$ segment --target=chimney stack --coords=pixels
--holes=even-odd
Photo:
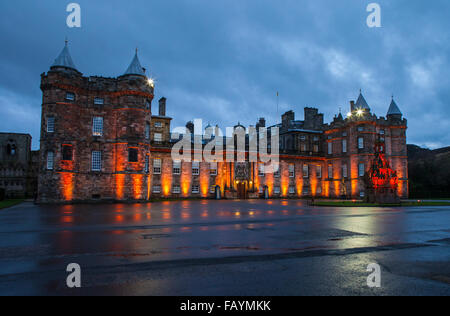
[[[165,117],[166,115],[166,99],[167,98],[163,97],[159,100],[159,116]]]

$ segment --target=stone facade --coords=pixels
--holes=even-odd
[[[173,162],[171,156],[171,151],[176,140],[171,139],[171,118],[166,115],[166,98],[159,100],[159,113],[152,116],[153,82],[147,78],[136,56],[125,75],[115,78],[85,77],[75,69],[66,49],[48,73],[42,75],[41,89],[43,93],[38,202],[43,203],[99,200],[122,201],[144,201],[163,198],[214,198],[220,191],[220,196],[225,198],[298,197],[359,198],[365,196],[364,175],[370,167],[374,154],[375,139],[382,139],[386,147],[386,156],[399,178],[398,195],[405,199],[408,195],[406,140],[407,123],[393,100],[386,118],[374,116],[361,93],[356,103],[351,101],[349,115],[345,118],[340,114],[329,124],[324,123],[324,116],[315,108],[304,108],[304,121],[296,120],[294,111],[283,113],[280,124],[274,125],[280,130],[280,171],[273,173],[262,173],[263,165],[257,162],[249,162],[242,164],[231,162],[208,163],[204,161],[194,162]],[[256,129],[266,126],[266,120],[262,118],[256,123]],[[194,126],[190,121],[185,128],[193,134]]]
[[[32,137],[28,134],[0,133],[0,189],[4,189],[6,198],[21,198],[23,197],[34,198],[37,192],[38,153],[37,151],[31,151]]]

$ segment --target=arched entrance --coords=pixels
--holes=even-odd
[[[248,197],[248,182],[246,181],[238,181],[237,183],[237,187],[238,199],[247,199]]]

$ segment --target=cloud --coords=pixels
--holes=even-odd
[[[239,120],[244,125],[255,124],[259,117],[266,117],[269,125],[278,122],[283,111],[294,109],[301,120],[304,106],[317,106],[325,115],[326,121],[330,121],[340,108],[345,112],[349,101],[356,98],[360,87],[376,115],[386,115],[392,92],[409,123],[408,138],[409,143],[450,145],[447,108],[450,62],[450,22],[445,14],[450,8],[447,0],[437,0],[430,3],[420,2],[379,0],[382,10],[382,29],[369,29],[366,25],[366,3],[346,0],[297,1],[293,0],[227,1],[194,0],[152,1],[137,0],[126,3],[118,0],[100,1],[79,0],[82,10],[82,29],[67,29],[65,3],[58,0],[41,2],[2,1],[0,5],[0,35],[3,44],[0,53],[0,113],[9,120],[1,124],[1,130],[28,132],[34,137],[33,147],[38,148],[41,97],[39,75],[46,71],[62,48],[65,36],[69,37],[72,56],[80,71],[87,75],[118,76],[123,73],[131,60],[135,48],[139,47],[141,62],[157,80],[156,97],[168,97],[168,112],[174,119],[174,126],[183,125],[189,120],[200,117],[206,122],[233,127]],[[423,112],[428,112],[431,117],[424,118]],[[280,94],[277,108],[276,91]]]

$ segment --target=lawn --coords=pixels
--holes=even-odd
[[[16,199],[14,200],[8,200],[0,201],[0,209],[1,209],[7,208],[21,203],[25,200],[21,199]]]
[[[311,205],[318,206],[343,207],[400,207],[405,206],[409,207],[414,206],[450,206],[450,202],[440,202],[420,201],[414,202],[410,201],[406,202],[403,202],[399,204],[385,204],[367,203],[359,201],[354,202],[352,201],[316,201]]]

